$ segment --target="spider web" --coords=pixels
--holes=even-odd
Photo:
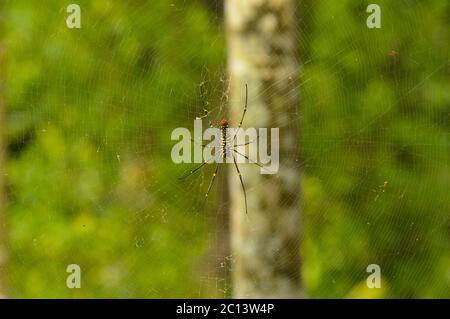
[[[3,22],[6,26],[7,58],[7,132],[10,143],[8,160],[10,251],[8,277],[13,297],[230,297],[233,291],[230,277],[235,260],[228,246],[226,174],[222,167],[204,212],[198,210],[213,172],[209,166],[181,183],[178,178],[190,165],[175,165],[170,158],[172,129],[179,127],[192,128],[194,118],[203,114],[203,99],[214,122],[227,117],[228,81],[226,70],[226,50],[221,1],[137,1],[132,4],[116,1],[77,1],[82,9],[82,29],[72,30],[65,27],[66,10],[59,1],[46,0],[32,5],[25,1],[7,1]],[[302,66],[299,111],[289,117],[301,125],[302,158],[295,158],[302,172],[302,218],[305,224],[302,243],[303,282],[310,297],[448,297],[450,276],[448,272],[448,162],[448,59],[448,23],[442,18],[449,6],[433,0],[426,6],[415,1],[381,2],[383,27],[372,31],[365,26],[367,2],[302,1],[298,2],[299,20],[297,36],[300,49],[299,62]],[[67,289],[65,267],[73,262],[82,268],[82,289]],[[382,272],[382,289],[367,289],[368,264],[379,264]],[[205,86],[205,97],[200,95],[199,85]],[[235,126],[239,119],[230,119]]]

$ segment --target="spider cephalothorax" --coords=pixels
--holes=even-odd
[[[219,124],[221,128],[227,128],[229,125],[228,121],[225,119],[221,119],[223,120],[220,120]]]

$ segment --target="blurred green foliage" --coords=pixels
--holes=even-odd
[[[203,261],[210,252],[215,236],[214,217],[207,218],[188,213],[197,188],[187,189],[177,181],[180,171],[170,160],[170,131],[181,125],[189,127],[195,111],[201,108],[197,86],[204,80],[218,79],[225,72],[226,46],[220,7],[205,1],[76,1],[82,7],[82,29],[66,28],[66,4],[56,0],[35,1],[6,1],[1,16],[7,48],[7,110],[10,253],[9,276],[12,297],[206,297],[212,293],[204,284]],[[450,3],[438,0],[422,1],[378,1],[382,9],[382,29],[370,30],[365,26],[367,1],[310,1],[299,1],[299,60],[303,64],[301,114],[304,177],[303,181],[305,234],[302,254],[304,261],[303,278],[310,297],[450,297],[449,257],[449,151],[448,147]],[[384,288],[370,291],[365,285],[367,264],[380,264]],[[82,289],[67,290],[65,268],[72,262],[82,267]]]

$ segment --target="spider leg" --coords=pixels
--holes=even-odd
[[[208,144],[201,144],[196,141],[195,140],[191,138],[191,141],[196,144],[200,145],[204,148],[216,148],[212,146],[208,146]]]
[[[233,145],[233,148],[241,146],[245,146],[251,144],[257,140],[258,139],[254,139],[254,140],[247,142],[244,144],[239,144]]]
[[[234,152],[242,156],[247,159],[250,163],[254,164],[270,173],[270,174],[274,174],[275,173],[271,171],[266,168],[261,164],[256,161],[251,160],[249,157],[241,153],[235,149],[233,149]]]
[[[241,185],[243,190],[244,196],[245,206],[245,210],[246,214],[248,213],[247,204],[247,200],[246,191],[242,177],[241,173],[237,164],[235,156],[231,153],[232,155],[235,167],[240,180]]]
[[[200,169],[206,164],[207,164],[209,160],[207,160],[205,161],[195,168],[189,171],[182,176],[177,179],[184,179],[188,177],[193,174]]]
[[[206,111],[206,116],[208,112],[207,110],[208,102],[205,101],[205,93],[203,87],[205,83],[206,82],[202,82],[199,86],[200,91],[200,95],[202,102],[203,106],[203,110]]]
[[[205,93],[203,87],[205,83],[206,82],[202,82],[199,86],[200,90],[200,94],[202,102],[204,114],[202,116],[198,117],[195,119],[202,120],[208,117],[209,116],[209,112],[207,108],[208,108],[209,103],[206,101],[205,100]],[[213,127],[213,125],[210,119],[208,118],[209,126],[212,127]]]
[[[211,180],[206,193],[203,201],[202,208],[203,209],[205,205],[210,192],[214,183],[215,179],[216,178],[219,167],[219,163],[217,163]]]
[[[248,94],[248,87],[246,83],[245,88],[246,95],[245,98],[245,103],[243,113],[237,129],[234,135],[233,140],[233,145],[237,136],[237,134],[240,129],[242,124],[247,110]]]

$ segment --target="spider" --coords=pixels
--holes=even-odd
[[[245,103],[242,115],[237,129],[232,137],[228,134],[229,123],[227,119],[221,119],[218,123],[218,127],[221,131],[220,148],[220,154],[223,163],[226,163],[227,158],[232,157],[233,159],[233,163],[240,181],[244,197],[245,209],[246,214],[248,213],[247,200],[247,196],[245,186],[242,175],[236,160],[236,156],[238,155],[243,157],[251,163],[256,165],[264,169],[264,166],[257,162],[252,160],[247,156],[236,149],[239,146],[245,146],[255,141],[250,141],[243,144],[235,144],[238,131],[240,130],[247,111],[248,99],[248,87],[246,83],[245,88]],[[203,202],[202,207],[204,207],[214,183],[216,177],[218,173],[220,162],[217,162],[206,193]],[[180,179],[185,179],[201,169],[209,162],[210,159],[204,161],[198,166],[179,178]],[[200,117],[196,119],[203,119],[207,117],[209,113],[206,109],[206,104],[203,100],[204,111],[204,115]],[[202,86],[200,84],[201,95],[203,96]],[[215,126],[210,122],[210,128]],[[206,145],[202,145],[202,147],[206,147]]]

